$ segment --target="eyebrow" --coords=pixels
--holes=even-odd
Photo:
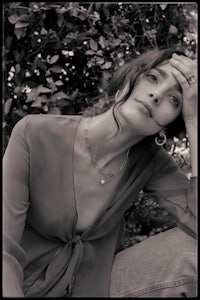
[[[167,78],[168,76],[166,72],[158,67],[153,68],[158,71],[163,78]]]
[[[168,74],[163,70],[158,67],[154,67],[155,70],[159,72],[161,76],[165,79],[168,77]],[[176,78],[175,78],[177,83],[176,86],[177,90],[181,93],[182,93],[182,88],[180,84]]]

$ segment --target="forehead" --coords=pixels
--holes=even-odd
[[[162,63],[153,68],[154,69],[159,73],[161,77],[162,77],[166,80],[168,80],[171,85],[179,91],[182,92],[182,89],[180,84],[176,78],[173,74],[173,68],[169,61],[166,61]]]
[[[161,63],[155,67],[153,68],[157,69],[161,69],[164,73],[163,74],[163,77],[165,72],[167,74],[165,75],[172,76],[173,76],[172,72],[173,68],[169,62],[170,61],[165,61]]]

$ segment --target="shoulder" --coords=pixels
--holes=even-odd
[[[82,117],[81,115],[52,115],[34,114],[30,114],[19,120],[13,129],[12,134],[12,138],[16,139],[21,140],[28,145],[28,147],[37,152],[38,150],[37,148],[53,147],[57,148],[61,148],[70,143],[73,142],[73,139],[76,133],[76,130],[80,121]]]
[[[43,128],[43,127],[47,128],[64,126],[78,123],[81,117],[80,115],[53,115],[35,114],[31,114],[33,115],[28,115],[25,117],[27,120],[28,126],[36,127],[39,128]]]
[[[163,171],[167,169],[171,171],[175,171],[179,168],[177,164],[171,155],[171,154],[168,153],[167,150],[160,146],[156,145],[153,138],[151,137],[149,138],[147,138],[143,143],[147,150],[147,154],[151,162],[154,172],[159,172],[157,171],[163,170]]]
[[[14,130],[18,130],[23,129],[27,135],[35,135],[39,136],[45,134],[53,134],[51,135],[64,133],[67,134],[68,131],[72,130],[77,127],[82,116],[80,115],[55,115],[33,114],[29,114],[23,118],[15,125]]]

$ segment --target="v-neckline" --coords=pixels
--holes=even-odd
[[[75,184],[75,146],[77,135],[78,129],[82,121],[87,118],[87,117],[83,115],[80,119],[76,127],[75,133],[74,136],[73,145],[72,149],[73,149],[72,157],[73,175],[73,188],[74,200],[75,206],[74,204],[75,210],[74,222],[72,228],[72,232],[73,236],[78,235],[82,237],[84,237],[90,232],[92,228],[94,228],[96,224],[100,221],[102,215],[103,216],[104,216],[106,212],[113,204],[113,198],[115,198],[116,192],[114,193],[110,202],[108,200],[108,202],[98,213],[94,221],[84,230],[81,233],[77,232],[76,231],[76,227],[78,220],[78,219],[77,200]],[[121,184],[120,182],[120,186],[116,189],[120,188]]]
[[[120,197],[115,197],[115,196],[122,186],[124,180],[122,178],[122,181],[117,188],[116,192],[113,195],[111,201],[106,204],[103,209],[100,210],[95,219],[87,228],[80,232],[76,232],[76,227],[78,220],[77,199],[76,195],[75,182],[75,145],[78,129],[80,125],[82,120],[87,117],[83,115],[84,116],[81,116],[76,127],[74,137],[72,151],[72,161],[73,171],[72,169],[73,175],[72,174],[73,187],[74,201],[75,205],[74,206],[75,210],[74,215],[74,220],[72,228],[72,232],[73,236],[79,235],[82,238],[86,236],[90,233],[91,229],[95,227],[101,221],[101,217],[105,217],[104,216],[108,210],[117,204],[120,199]],[[137,151],[138,146],[140,149],[141,145],[143,145],[143,141],[138,144],[131,149],[129,158],[131,162],[126,171],[124,175],[125,177],[125,174],[128,174],[135,164],[138,160],[140,155],[141,155],[141,151]],[[127,183],[126,181],[122,189],[127,188]],[[143,146],[141,147],[145,150],[147,148]],[[134,154],[133,156],[133,152],[134,150]]]

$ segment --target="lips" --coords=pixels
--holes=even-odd
[[[140,103],[146,108],[149,113],[149,115],[152,119],[153,116],[151,107],[146,103],[141,100],[135,99],[135,101]]]

